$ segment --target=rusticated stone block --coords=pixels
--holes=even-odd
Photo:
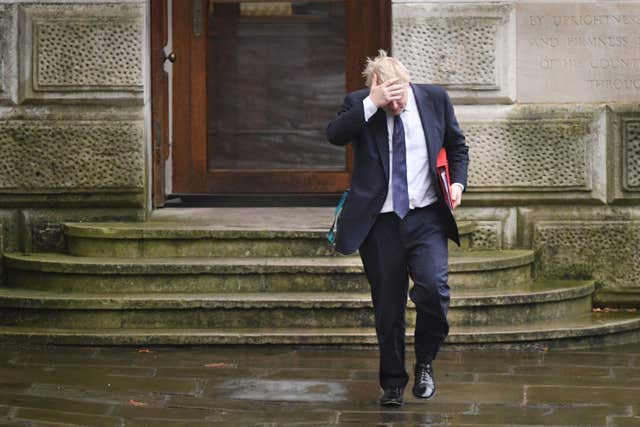
[[[540,268],[543,274],[553,276],[578,276],[591,275],[605,285],[618,288],[639,286],[640,280],[640,221],[588,221],[583,222],[541,222],[535,225],[534,242],[535,248],[541,250]]]
[[[496,63],[495,51],[497,24],[491,21],[485,22],[445,21],[433,19],[429,20],[397,20],[395,37],[398,53],[406,64],[412,71],[417,80],[435,82],[452,86],[487,86],[492,88],[497,86],[495,67]],[[461,47],[465,52],[460,52]]]
[[[469,147],[470,160],[466,201],[472,205],[482,204],[488,206],[515,202],[519,204],[553,200],[597,200],[602,202],[606,201],[606,110],[600,107],[531,106],[502,106],[498,107],[461,105],[456,108],[456,113]]]
[[[593,136],[589,130],[587,122],[578,120],[560,121],[551,119],[542,121],[536,120],[516,120],[488,123],[464,123],[464,129],[474,160],[469,169],[469,187],[475,189],[488,189],[506,187],[521,188],[527,191],[543,191],[553,188],[570,188],[588,191],[590,187],[589,178],[589,155],[593,142]]]
[[[4,274],[3,269],[3,251],[15,251],[19,249],[18,234],[18,222],[17,220],[18,216],[16,211],[0,210],[0,286],[2,286]]]
[[[63,190],[67,193],[72,192],[85,192],[89,190],[120,190],[142,189],[144,185],[144,151],[143,126],[142,122],[122,121],[59,121],[9,120],[0,122],[0,192],[36,193],[45,190]]]
[[[24,226],[20,231],[24,239],[24,251],[29,252],[66,252],[66,244],[63,222],[87,222],[138,221],[142,220],[140,212],[134,209],[87,209],[28,209],[21,212],[21,222]]]
[[[144,7],[134,4],[106,4],[73,4],[25,5],[20,8],[20,24],[22,28],[20,41],[22,68],[21,83],[23,95],[20,100],[49,99],[120,99],[141,101],[143,88],[143,75]]]
[[[501,228],[499,223],[494,222],[492,223],[484,223],[476,225],[471,237],[471,247],[474,249],[499,249],[501,246]]]
[[[507,249],[515,247],[517,230],[516,223],[516,208],[488,208],[469,207],[465,205],[466,192],[463,196],[463,206],[456,211],[456,217],[458,221],[471,221],[474,225],[470,246],[473,249]]]
[[[16,251],[20,249],[19,234],[19,212],[11,210],[0,210],[0,233],[2,242],[0,242],[0,251]]]
[[[626,296],[628,306],[628,296],[634,294],[638,296],[636,306],[640,307],[640,210],[633,207],[601,207],[575,206],[561,209],[547,208],[520,208],[520,237],[522,246],[530,246],[538,251],[537,269],[541,275],[551,277],[594,277],[599,285],[599,292],[623,292]]]
[[[624,170],[624,180],[625,188],[630,191],[640,191],[640,116],[634,119],[625,121],[622,131],[624,146],[624,150],[623,154],[625,159]]]
[[[415,82],[440,84],[448,88],[454,101],[463,102],[469,101],[474,102],[510,101],[514,99],[513,86],[513,76],[510,70],[514,50],[512,6],[506,3],[486,4],[430,4],[409,2],[394,4],[392,38],[394,56],[401,60],[409,69]]]

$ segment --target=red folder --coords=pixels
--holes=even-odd
[[[444,196],[445,202],[449,209],[453,211],[453,203],[451,197],[451,188],[450,179],[449,168],[446,150],[443,147],[438,154],[436,164],[438,179],[442,192]]]

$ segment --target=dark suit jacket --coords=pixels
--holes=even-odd
[[[327,138],[333,145],[344,145],[353,142],[353,169],[349,194],[337,223],[336,251],[347,254],[355,252],[360,246],[371,228],[384,203],[388,191],[389,167],[388,135],[385,111],[380,109],[365,123],[363,101],[369,93],[369,88],[364,88],[347,95],[337,117],[330,122],[327,128]],[[436,157],[441,148],[445,147],[449,162],[451,183],[457,182],[467,186],[468,148],[463,134],[460,129],[449,96],[441,86],[422,84],[411,84],[424,130],[432,180],[435,184],[438,197],[438,206],[448,225],[447,236],[460,246],[457,224],[451,212],[444,202],[443,195],[436,176]]]

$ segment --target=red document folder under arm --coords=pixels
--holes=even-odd
[[[438,154],[436,164],[436,166],[439,184],[442,190],[446,204],[450,210],[453,210],[453,205],[451,197],[451,188],[450,179],[449,168],[446,150],[443,147]]]

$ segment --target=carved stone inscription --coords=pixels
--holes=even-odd
[[[613,101],[640,101],[640,2],[626,2],[519,3],[516,10],[517,18],[517,99],[522,102],[590,102]]]

